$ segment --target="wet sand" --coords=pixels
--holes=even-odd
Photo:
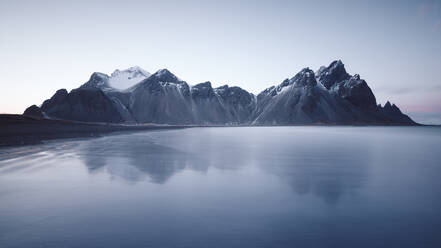
[[[185,128],[190,126],[178,126],[154,124],[119,124],[97,123],[89,123],[59,120],[38,119],[21,115],[1,114],[0,117],[0,147],[22,145],[39,144],[46,140],[65,138],[94,137],[101,136],[102,134],[121,131],[153,130],[164,129],[170,129]]]

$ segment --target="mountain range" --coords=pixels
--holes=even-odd
[[[132,67],[126,70],[117,70],[110,75],[96,72],[92,74],[89,80],[78,88],[72,90],[60,89],[54,95],[39,106],[34,105],[25,110],[24,115],[40,118],[72,120],[86,122],[131,123],[151,123],[179,125],[318,125],[416,125],[407,115],[403,114],[397,106],[388,102],[383,106],[377,104],[375,96],[366,82],[358,74],[352,75],[347,73],[342,61],[336,60],[326,67],[324,66],[315,72],[308,68],[303,69],[293,77],[286,79],[278,85],[266,89],[256,96],[239,87],[225,85],[214,89],[209,81],[190,86],[165,68],[151,74],[139,67]]]

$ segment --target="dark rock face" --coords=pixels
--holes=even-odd
[[[123,122],[124,120],[118,111],[113,102],[104,92],[99,89],[86,89],[80,88],[73,90],[69,93],[64,89],[57,91],[53,97],[43,103],[41,107],[41,110],[50,116],[55,118],[79,121],[98,122]]]
[[[232,122],[231,117],[228,111],[223,104],[221,99],[215,92],[210,82],[204,82],[191,87],[191,96],[190,103],[191,107],[190,111],[194,114],[194,122],[204,124],[219,124],[228,123]]]
[[[69,93],[64,89],[60,90],[50,99],[45,101],[41,107],[41,111],[53,118],[83,121],[104,122],[130,122],[145,123],[219,125],[236,125],[245,124],[268,125],[317,124],[385,124],[412,125],[416,124],[396,107],[388,102],[384,107],[377,105],[375,96],[365,81],[357,74],[353,76],[347,73],[343,64],[340,60],[332,62],[328,67],[322,67],[315,73],[308,68],[303,69],[293,77],[285,80],[280,84],[266,89],[256,96],[238,87],[230,87],[226,85],[214,89],[209,81],[192,86],[178,78],[165,68],[149,76],[132,87],[125,90],[118,90],[109,85],[109,76],[101,73],[93,73],[90,80],[77,89],[73,90]]]
[[[321,67],[317,73],[317,79],[328,89],[329,89],[336,83],[346,80],[350,78],[350,76],[346,71],[344,65],[341,60],[338,60],[333,62],[327,67]]]
[[[129,108],[134,118],[138,122],[148,122],[174,124],[241,124],[248,120],[253,109],[253,102],[254,96],[238,87],[232,87],[224,86],[213,90],[210,82],[201,83],[191,87],[185,82],[181,80],[166,70],[161,70],[151,76],[132,89],[131,103]]]
[[[215,94],[210,82],[205,82],[203,83],[197,84],[191,88],[191,93],[192,97],[196,99],[199,98],[209,98],[214,96]]]
[[[376,98],[367,84],[364,80],[361,80],[358,74],[348,79],[342,81],[334,84],[333,89],[335,89],[342,98],[363,109],[367,109],[372,110],[376,108]]]
[[[190,124],[194,123],[194,117],[191,111],[191,107],[188,100],[190,97],[190,89],[187,83],[179,79],[168,71],[164,69],[157,72],[141,82],[132,89],[129,109],[131,110],[132,115],[137,122],[148,123],[182,124]]]
[[[43,119],[44,117],[44,116],[41,110],[38,106],[34,105],[32,105],[25,110],[23,114],[25,116],[34,118],[39,119]]]
[[[231,123],[238,123],[236,124],[246,123],[250,122],[254,111],[256,106],[256,100],[254,95],[239,87],[229,87],[228,85],[224,85],[215,89],[214,90],[221,99],[222,103],[230,114],[232,116],[230,117]]]

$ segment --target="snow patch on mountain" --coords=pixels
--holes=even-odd
[[[108,81],[109,86],[116,89],[120,90],[124,90],[129,88],[149,77],[151,74],[145,70],[137,66],[133,67],[131,67],[125,70],[115,70],[111,75]]]

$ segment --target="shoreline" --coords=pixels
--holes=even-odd
[[[95,123],[88,123],[71,121],[59,120],[38,119],[21,115],[0,115],[0,148],[15,146],[42,144],[43,141],[50,140],[70,138],[100,137],[104,134],[125,131],[159,130],[188,128],[192,126],[172,125],[144,124],[133,125],[119,124]]]
[[[6,114],[0,114],[0,148],[15,146],[42,144],[43,141],[59,139],[72,138],[100,137],[105,134],[123,131],[134,131],[157,130],[178,129],[200,127],[273,127],[277,126],[281,127],[294,126],[343,126],[347,127],[352,126],[356,127],[367,126],[432,126],[430,125],[399,125],[391,123],[381,123],[368,125],[364,124],[356,124],[346,125],[318,123],[314,124],[293,124],[289,125],[285,124],[275,125],[178,125],[156,124],[124,124],[102,123],[93,123],[62,120],[39,119],[22,115]]]

